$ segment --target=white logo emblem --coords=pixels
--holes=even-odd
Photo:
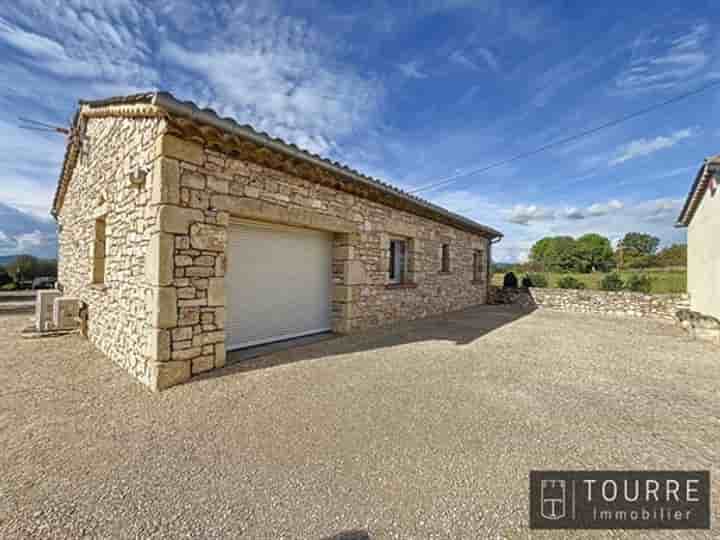
[[[542,480],[541,485],[541,514],[543,518],[551,520],[560,520],[566,516],[566,480]]]

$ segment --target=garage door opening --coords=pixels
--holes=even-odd
[[[241,349],[331,331],[331,319],[332,235],[324,232],[278,225],[249,222],[238,222],[229,228],[226,281],[226,341],[228,350]]]

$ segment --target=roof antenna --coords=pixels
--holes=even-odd
[[[66,136],[68,143],[78,142],[81,157],[85,154],[86,150],[85,145],[87,137],[81,134],[79,130],[74,126],[72,121],[68,122],[71,127],[65,127],[49,124],[36,120],[23,117],[19,117],[19,120],[25,124],[19,126],[21,129],[34,130],[50,133],[58,133]]]
[[[71,135],[71,129],[65,127],[57,126],[49,124],[35,120],[23,117],[19,117],[20,121],[26,124],[18,126],[22,129],[34,130],[57,133],[67,135]]]

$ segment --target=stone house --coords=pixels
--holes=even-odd
[[[228,350],[330,330],[347,334],[397,321],[428,316],[487,302],[491,243],[502,237],[499,232],[340,165],[312,154],[163,93],[149,93],[81,103],[75,117],[53,205],[59,233],[59,281],[64,297],[76,298],[86,307],[88,338],[105,354],[153,389],[162,389],[188,380],[193,375],[224,366]]]
[[[720,155],[705,160],[698,172],[677,222],[678,227],[688,227],[688,291],[690,298],[690,306],[693,311],[720,319],[720,195],[719,191],[720,177]]]

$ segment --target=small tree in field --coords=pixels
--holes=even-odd
[[[558,287],[562,289],[575,289],[579,290],[587,288],[585,284],[574,277],[569,275],[565,276],[558,281]]]
[[[619,291],[623,289],[625,285],[621,277],[618,273],[612,273],[607,275],[602,279],[601,284],[601,289],[605,291]]]
[[[633,274],[628,280],[626,287],[630,290],[636,292],[650,293],[652,289],[652,282],[650,277],[646,275]]]

